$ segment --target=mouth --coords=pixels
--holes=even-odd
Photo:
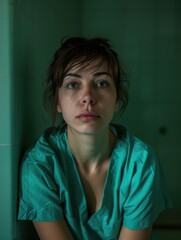
[[[82,120],[88,121],[92,120],[96,120],[96,119],[100,118],[100,116],[94,113],[90,112],[84,112],[80,114],[75,118],[78,118]]]

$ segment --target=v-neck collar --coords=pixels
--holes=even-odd
[[[117,159],[117,158],[113,156],[115,155],[114,151],[118,142],[118,139],[116,140],[114,148],[110,157],[110,160],[108,168],[106,175],[106,177],[103,189],[101,204],[98,210],[97,210],[90,216],[88,216],[88,208],[85,194],[82,182],[76,165],[75,160],[70,149],[68,142],[67,132],[65,130],[64,136],[65,142],[66,140],[67,149],[69,157],[70,162],[69,163],[76,177],[76,181],[77,181],[79,185],[77,186],[78,188],[77,190],[79,195],[81,195],[80,200],[82,202],[78,203],[82,206],[81,207],[84,221],[86,221],[89,223],[95,222],[93,221],[98,218],[99,218],[99,216],[103,211],[104,213],[105,205],[105,204],[109,195],[108,188],[109,190],[113,183],[112,175],[113,176],[114,176],[113,172],[116,171],[115,167],[115,162]]]

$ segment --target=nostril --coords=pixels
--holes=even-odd
[[[96,100],[92,99],[85,98],[85,100],[84,98],[82,102],[85,104],[85,103],[88,104],[92,105],[96,102],[94,101]]]

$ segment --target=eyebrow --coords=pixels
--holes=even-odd
[[[112,75],[110,73],[106,72],[97,72],[93,74],[93,77],[97,77],[102,75],[106,75],[110,77],[112,77]],[[74,73],[68,73],[65,75],[65,79],[67,77],[71,77],[82,78],[82,76],[78,74]]]

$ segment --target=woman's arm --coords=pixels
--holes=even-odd
[[[61,219],[63,220],[52,222],[39,222],[33,221],[33,223],[38,234],[41,240],[74,240],[74,239],[64,219]]]
[[[131,230],[123,226],[120,233],[119,238],[119,240],[150,240],[151,238],[152,227],[147,228],[142,230]]]

